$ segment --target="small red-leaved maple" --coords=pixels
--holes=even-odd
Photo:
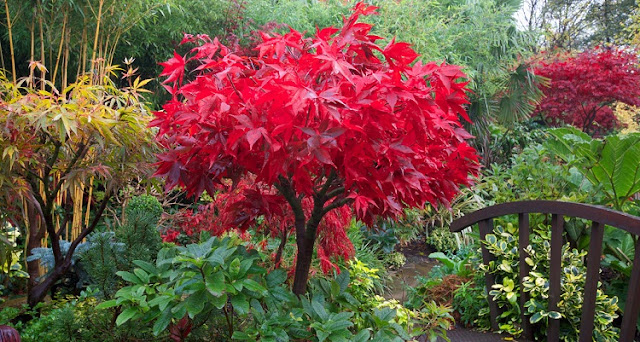
[[[372,26],[358,21],[359,16],[375,13],[375,7],[358,4],[341,28],[323,28],[310,39],[292,29],[285,35],[263,33],[257,57],[238,56],[214,39],[204,36],[186,36],[183,42],[198,45],[185,56],[176,56],[163,64],[167,88],[174,96],[157,115],[152,125],[158,128],[158,140],[166,149],[159,157],[157,174],[165,177],[168,187],[183,186],[193,196],[206,191],[212,195],[223,189],[217,200],[220,230],[251,225],[259,215],[265,218],[274,235],[285,236],[289,230],[295,233],[298,250],[293,288],[296,293],[304,293],[316,239],[318,243],[318,255],[325,269],[331,265],[329,258],[336,255],[349,256],[352,247],[345,233],[353,212],[344,205],[352,204],[356,218],[371,223],[375,216],[394,216],[402,213],[403,207],[420,207],[426,203],[447,202],[457,193],[459,185],[469,183],[468,174],[478,171],[476,152],[464,141],[471,136],[460,126],[458,114],[465,118],[465,83],[459,81],[464,75],[457,66],[414,63],[417,55],[407,43],[392,41],[383,48],[375,43],[382,38],[369,34]]]
[[[542,101],[536,111],[551,125],[571,124],[590,134],[601,135],[610,131],[614,128],[617,122],[610,105],[617,101],[632,105],[640,105],[640,70],[637,56],[633,53],[613,48],[597,48],[574,55],[561,54],[550,57],[543,56],[542,60],[535,65],[535,74],[550,78],[550,85],[542,89],[546,97]]]

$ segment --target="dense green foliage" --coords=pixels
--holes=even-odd
[[[493,273],[496,278],[496,283],[488,294],[505,310],[498,320],[500,329],[516,336],[521,332],[520,327],[519,291],[522,285],[531,298],[525,305],[531,321],[534,325],[533,331],[537,333],[537,339],[544,338],[548,319],[560,319],[561,339],[565,341],[575,341],[578,337],[582,307],[586,268],[583,262],[586,252],[570,248],[568,244],[564,244],[562,252],[563,272],[561,277],[562,299],[558,305],[558,311],[548,311],[547,307],[549,275],[549,261],[551,230],[547,224],[533,224],[530,246],[526,248],[527,262],[531,269],[530,275],[519,285],[517,265],[519,261],[517,229],[512,223],[497,224],[493,233],[486,236],[486,247],[497,259],[484,267],[484,271]],[[613,321],[617,316],[617,298],[610,298],[599,289],[596,301],[596,316],[594,330],[594,341],[612,341],[617,339],[618,330],[613,325]],[[480,310],[480,315],[488,315],[488,309]]]
[[[299,297],[291,292],[291,270],[297,259],[294,236],[268,234],[274,228],[263,215],[243,234],[214,239],[194,228],[183,213],[218,200],[217,194],[197,202],[186,198],[180,189],[166,195],[159,184],[148,186],[155,147],[148,143],[156,131],[147,128],[147,113],[171,97],[156,79],[162,68],[157,63],[189,50],[179,44],[185,33],[214,36],[239,55],[256,55],[261,31],[287,33],[290,27],[312,36],[319,27],[342,26],[356,0],[61,0],[7,0],[0,5],[0,210],[0,324],[17,328],[23,341],[286,341],[404,341],[425,333],[431,342],[457,323],[474,329],[489,330],[487,295],[493,296],[505,313],[499,319],[501,332],[517,335],[521,332],[519,291],[522,286],[532,297],[525,309],[541,341],[550,319],[560,318],[563,341],[576,340],[585,276],[584,258],[591,234],[585,221],[567,218],[564,228],[562,298],[558,312],[547,311],[549,230],[547,217],[535,216],[527,260],[533,270],[523,284],[518,283],[515,218],[500,219],[485,245],[498,259],[490,265],[482,265],[476,232],[455,235],[449,232],[449,223],[465,214],[495,204],[532,198],[594,203],[640,216],[640,172],[640,137],[629,124],[623,134],[606,129],[598,140],[569,127],[548,130],[540,117],[530,118],[549,82],[531,73],[530,62],[558,52],[572,57],[589,48],[614,44],[640,46],[640,6],[632,0],[587,1],[583,0],[370,0],[380,14],[363,20],[374,25],[372,33],[388,39],[377,42],[384,46],[394,40],[410,42],[421,60],[459,64],[467,75],[469,104],[464,104],[474,123],[468,128],[485,167],[472,186],[461,188],[461,194],[445,205],[405,211],[399,218],[374,221],[371,228],[355,220],[344,230],[353,247],[352,259],[334,261],[340,273],[321,275],[322,260],[313,256],[308,293]],[[636,237],[606,226],[593,341],[615,341],[632,268]],[[406,302],[388,298],[405,265],[428,257],[438,264],[407,290]],[[40,290],[37,302],[49,293],[53,300],[21,307],[28,289],[55,273],[55,278]],[[583,79],[584,96],[593,100],[602,89]],[[492,272],[499,282],[491,289],[485,289],[484,272]],[[178,246],[161,240],[174,229]],[[627,116],[638,123],[638,108],[629,107]],[[616,107],[611,101],[594,100],[597,106]],[[202,224],[217,224],[219,211]],[[70,226],[85,233],[77,240]],[[562,111],[574,115],[572,105]]]
[[[199,244],[192,244],[185,247],[171,247],[160,250],[155,264],[138,260],[134,262],[137,266],[132,272],[117,272],[130,285],[119,290],[115,299],[100,304],[98,308],[122,307],[115,324],[119,326],[131,320],[152,321],[154,336],[188,336],[192,328],[211,323],[215,317],[225,317],[227,325],[221,327],[216,336],[237,340],[302,339],[316,341],[401,341],[413,334],[414,324],[426,319],[433,320],[431,311],[411,312],[396,302],[372,295],[378,272],[357,261],[332,280],[322,278],[314,280],[309,295],[298,298],[284,284],[287,278],[285,272],[279,269],[268,272],[261,265],[266,256],[255,250],[247,250],[237,237],[227,237],[222,239],[210,238]],[[444,331],[443,327],[436,324],[429,328],[440,334]]]

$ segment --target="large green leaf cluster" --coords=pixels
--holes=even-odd
[[[575,166],[578,171],[595,187],[605,195],[604,202],[618,210],[625,210],[632,196],[640,191],[640,133],[610,135],[603,139],[595,139],[575,128],[559,128],[548,131],[552,138],[545,145],[559,156],[571,166]]]
[[[193,244],[182,247],[168,247],[161,250],[155,263],[135,260],[137,267],[131,272],[117,272],[130,285],[119,290],[114,299],[98,305],[102,309],[118,307],[120,311],[115,322],[119,325],[135,322],[153,325],[153,334],[161,339],[175,335],[180,329],[219,324],[218,330],[226,340],[279,341],[301,340],[318,341],[406,341],[412,337],[407,331],[409,320],[408,311],[395,302],[390,302],[352,290],[362,287],[356,279],[352,280],[348,271],[344,270],[333,279],[321,278],[313,280],[309,294],[299,297],[293,294],[286,284],[287,276],[285,270],[277,269],[269,272],[262,266],[265,256],[254,249],[247,249],[239,239],[232,237],[210,238],[199,244]],[[366,301],[376,300],[376,306]],[[216,321],[215,317],[225,318]]]

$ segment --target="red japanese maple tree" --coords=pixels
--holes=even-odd
[[[293,291],[300,294],[305,292],[315,244],[319,240],[317,251],[324,267],[335,254],[348,257],[353,249],[345,233],[352,215],[370,224],[375,216],[389,217],[402,213],[403,207],[419,207],[427,203],[447,203],[478,169],[476,153],[464,140],[472,137],[461,126],[458,115],[468,120],[464,106],[466,102],[464,75],[457,66],[413,63],[418,55],[407,43],[392,41],[383,47],[375,43],[382,38],[371,34],[372,25],[357,21],[360,15],[374,14],[376,8],[359,3],[341,28],[320,28],[311,39],[292,29],[284,35],[262,33],[257,57],[238,56],[214,39],[202,35],[185,37],[182,43],[197,43],[186,56],[176,55],[163,64],[166,87],[174,96],[156,115],[152,125],[158,128],[157,139],[166,149],[159,157],[157,174],[164,177],[169,188],[181,186],[196,197],[205,191],[215,197],[216,190],[234,194],[224,200],[217,224],[223,229],[250,226],[259,215],[266,218],[275,234],[295,232],[297,251]]]
[[[544,55],[535,67],[535,74],[550,78],[550,85],[542,89],[546,96],[541,102],[536,111],[550,124],[554,126],[568,124],[575,126],[592,135],[602,135],[612,130],[616,126],[617,121],[610,106],[615,102],[621,102],[631,105],[640,105],[640,69],[638,65],[638,59],[637,54],[612,47],[613,48],[595,48],[575,55],[559,54],[548,57]]]

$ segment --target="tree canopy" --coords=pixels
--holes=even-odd
[[[304,292],[316,235],[330,235],[343,230],[349,221],[334,216],[324,232],[317,229],[325,216],[346,204],[354,204],[356,218],[371,223],[375,216],[397,216],[405,206],[420,207],[427,203],[448,203],[458,191],[458,185],[469,184],[469,175],[478,169],[476,153],[464,140],[472,137],[461,126],[458,115],[468,119],[464,108],[466,83],[458,80],[465,76],[456,65],[413,63],[418,55],[407,43],[392,40],[384,47],[375,44],[381,38],[371,34],[372,25],[360,22],[358,17],[375,13],[375,7],[359,3],[341,28],[320,28],[311,39],[292,29],[284,35],[263,33],[257,58],[236,55],[218,41],[207,36],[186,36],[182,43],[196,43],[197,47],[185,56],[177,55],[163,64],[167,87],[174,97],[156,115],[152,125],[159,128],[158,140],[167,150],[159,156],[157,175],[165,177],[168,187],[184,186],[190,194],[199,195],[205,190],[213,196],[220,187],[228,187],[242,180],[251,185],[250,190],[275,194],[288,203],[292,211],[298,251],[294,289],[298,294]],[[267,200],[257,211],[238,211],[238,215],[274,214]]]
[[[535,73],[550,79],[550,86],[542,88],[546,96],[536,110],[550,125],[572,124],[587,133],[599,135],[606,133],[616,126],[616,120],[611,107],[614,101],[636,106],[640,105],[640,72],[637,56],[633,53],[613,48],[595,48],[575,55],[565,54],[559,54],[543,57],[535,67]]]

